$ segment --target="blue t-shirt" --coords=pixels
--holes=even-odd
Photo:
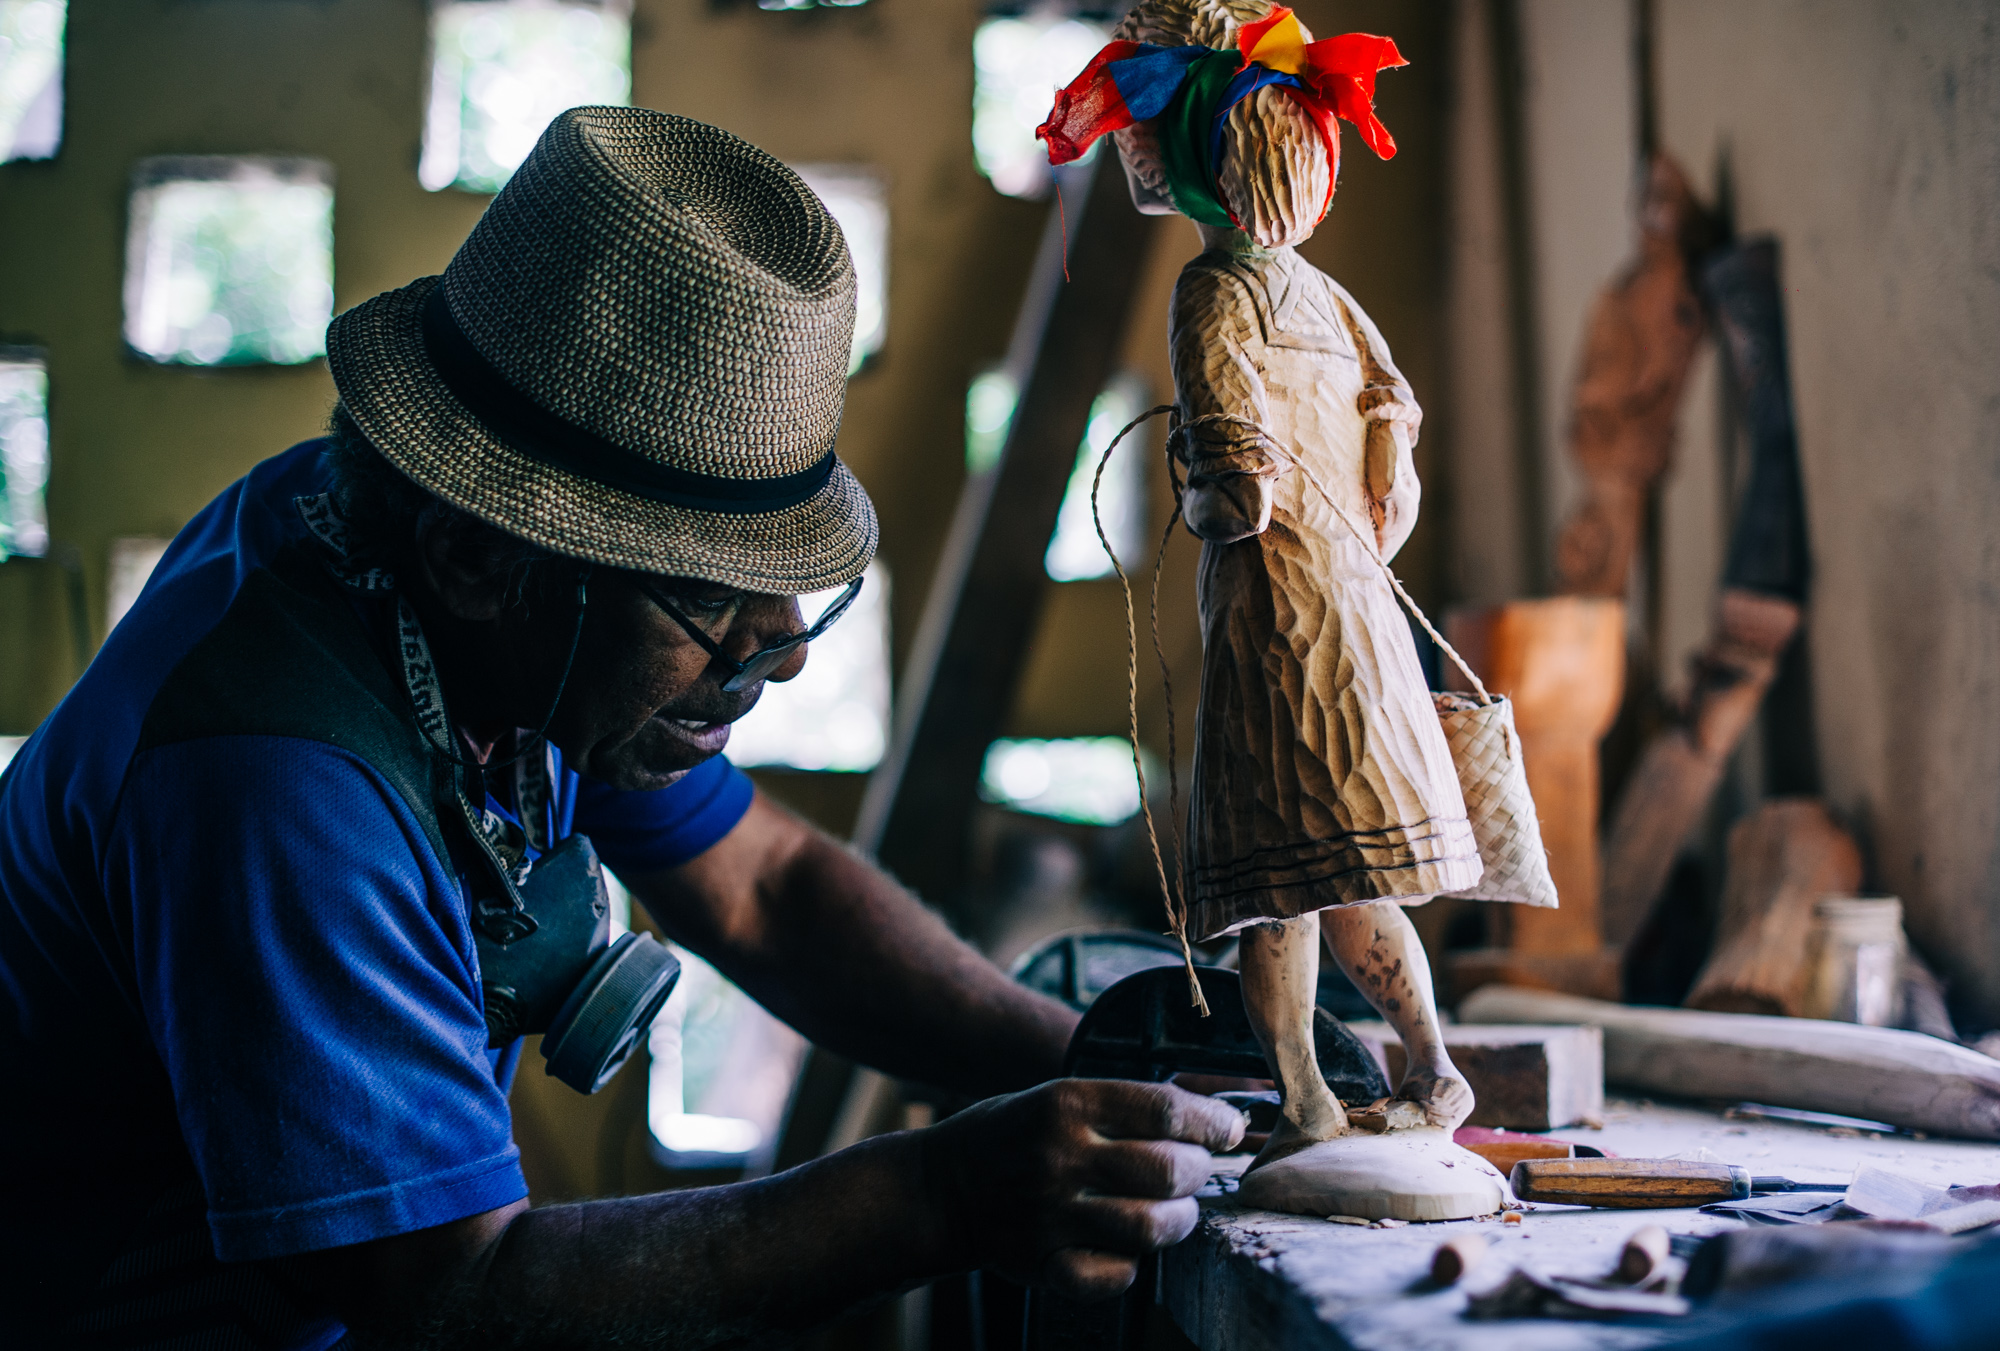
[[[520,1046],[489,1053],[465,886],[395,789],[363,760],[325,741],[266,735],[205,736],[140,748],[141,725],[168,676],[279,550],[309,537],[295,501],[328,488],[322,442],[308,442],[256,467],[189,522],[79,682],[21,750],[0,782],[0,1143],[10,1213],[0,1271],[0,1333],[93,1309],[70,1333],[109,1337],[233,1325],[254,1345],[321,1348],[343,1335],[338,1323],[287,1301],[249,1262],[419,1230],[510,1203],[526,1195],[505,1100]],[[614,872],[677,866],[721,840],[749,808],[750,781],[718,756],[663,791],[620,793],[554,764],[553,834],[586,833]],[[364,619],[385,600],[355,596]]]

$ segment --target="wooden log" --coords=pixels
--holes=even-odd
[[[1624,663],[1624,607],[1618,600],[1562,597],[1453,612],[1448,618],[1447,636],[1492,690],[1513,700],[1525,771],[1561,906],[1551,910],[1512,906],[1497,914],[1496,951],[1469,954],[1450,968],[1454,989],[1460,995],[1503,972],[1570,992],[1614,993],[1616,961],[1606,961],[1599,917],[1599,743],[1618,710]]]
[[[2000,1141],[2000,1061],[1923,1034],[1837,1022],[1623,1005],[1533,990],[1488,985],[1459,1006],[1460,1021],[1472,1024],[1550,1023],[1595,1026],[1603,1030],[1606,1082],[1641,1091],[1701,1099],[1745,1100],[1853,1116],[1937,1134]]]
[[[1822,896],[1853,893],[1861,884],[1862,862],[1856,842],[1832,820],[1821,802],[1811,799],[1781,799],[1766,802],[1732,828],[1728,843],[1727,872],[1719,929],[1713,952],[1685,1002],[1688,1008],[1801,1017],[1812,970],[1814,909]]]
[[[1604,1055],[1602,1037],[1595,1027],[1477,1026],[1454,1024],[1441,1028],[1447,1052],[1472,1089],[1477,1103],[1466,1124],[1522,1131],[1541,1131],[1601,1120],[1603,1111]],[[1391,1083],[1400,1081],[1405,1065],[1404,1047],[1385,1023],[1365,1022],[1348,1026],[1384,1060]]]
[[[1454,1284],[1463,1276],[1481,1265],[1488,1251],[1487,1242],[1475,1232],[1455,1236],[1440,1245],[1433,1257],[1431,1267],[1432,1283],[1442,1286]]]

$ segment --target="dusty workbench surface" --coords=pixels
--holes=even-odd
[[[1517,1266],[1564,1275],[1602,1275],[1610,1269],[1625,1238],[1643,1223],[1660,1223],[1672,1234],[1707,1235],[1738,1227],[1744,1222],[1691,1210],[1615,1211],[1544,1205],[1527,1209],[1519,1226],[1492,1220],[1374,1228],[1240,1208],[1230,1194],[1247,1159],[1225,1159],[1202,1198],[1203,1218],[1194,1235],[1164,1256],[1161,1295],[1178,1325],[1204,1351],[1458,1351],[1567,1351],[1571,1348],[1648,1347],[1675,1336],[1677,1320],[1614,1323],[1537,1319],[1474,1321],[1463,1317],[1468,1292],[1488,1288]],[[1667,1157],[1700,1149],[1754,1172],[1844,1185],[1863,1164],[1936,1186],[2000,1182],[2000,1145],[1850,1133],[1725,1115],[1694,1107],[1613,1099],[1602,1129],[1548,1132],[1627,1157]],[[1446,1237],[1475,1230],[1493,1246],[1487,1260],[1459,1286],[1438,1289],[1427,1281],[1432,1255]]]

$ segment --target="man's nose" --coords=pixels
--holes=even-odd
[[[733,659],[741,661],[805,628],[796,597],[758,594],[746,598],[722,644],[723,650]]]

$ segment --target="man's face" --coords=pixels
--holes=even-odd
[[[622,791],[660,789],[725,748],[732,723],[753,707],[764,690],[761,683],[731,694],[721,687],[729,675],[660,606],[625,575],[600,568],[591,578],[586,619],[570,678],[549,734],[570,767]],[[794,598],[743,592],[704,581],[649,578],[680,613],[702,628],[730,657],[739,660],[804,628]],[[789,681],[803,668],[807,652],[801,646],[768,678]],[[567,648],[569,621],[552,618],[550,628],[564,630],[556,645]]]

